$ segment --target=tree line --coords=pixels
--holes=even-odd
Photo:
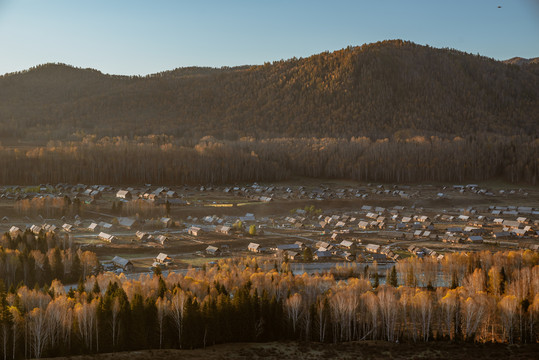
[[[0,240],[0,278],[4,286],[12,290],[21,285],[31,288],[49,285],[54,278],[65,283],[76,283],[80,280],[99,270],[99,263],[94,252],[77,250],[73,245],[68,236],[60,237],[53,232],[46,232],[42,229],[37,235],[28,230],[13,237],[10,233],[3,234]]]
[[[287,340],[300,340],[322,342],[340,342],[373,339],[377,340],[423,342],[438,340],[536,343],[539,338],[539,256],[529,251],[469,254],[449,254],[434,273],[450,273],[457,278],[451,286],[420,286],[419,282],[407,283],[411,271],[399,266],[388,271],[388,283],[380,285],[363,276],[336,282],[331,274],[293,275],[286,263],[266,263],[259,265],[256,259],[225,259],[197,270],[191,269],[184,275],[178,273],[143,275],[135,281],[109,273],[89,277],[67,292],[59,281],[55,280],[45,289],[30,289],[24,285],[15,290],[0,289],[0,323],[1,353],[7,358],[54,356],[160,348],[193,348],[228,342],[256,342]],[[421,259],[409,260],[408,265],[420,267]]]
[[[482,181],[500,177],[509,182],[537,184],[539,172],[538,143],[532,136],[472,135],[464,138],[458,137],[445,138],[434,136],[409,136],[402,132],[399,137],[376,139],[364,137],[346,139],[340,138],[286,138],[257,140],[250,137],[232,141],[206,137],[194,142],[163,135],[133,139],[85,137],[81,142],[51,142],[46,146],[27,149],[0,148],[0,167],[11,170],[0,173],[0,184],[74,183],[105,184],[225,184],[258,181],[280,181],[299,176],[315,178],[343,178],[361,181],[406,182],[438,181],[443,182]],[[80,203],[69,203],[69,199],[57,199],[58,204],[50,204],[49,208],[57,207],[57,212],[70,212],[80,208]],[[33,209],[36,204],[28,199],[27,204],[21,202],[20,209]]]

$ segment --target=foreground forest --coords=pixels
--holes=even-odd
[[[479,181],[500,178],[513,183],[537,184],[539,172],[538,140],[539,106],[539,63],[511,60],[506,63],[449,49],[437,49],[398,40],[347,48],[339,51],[256,66],[214,69],[206,68],[183,68],[144,77],[129,77],[105,75],[95,70],[75,68],[60,64],[47,64],[29,70],[0,77],[0,165],[11,170],[0,173],[0,184],[28,184],[66,182],[125,184],[155,183],[168,184],[188,183],[195,184],[285,180],[296,176],[355,179],[361,181],[408,182],[433,181]]]
[[[0,323],[1,353],[6,358],[55,356],[131,350],[167,348],[194,348],[229,342],[260,342],[290,340],[302,340],[325,343],[346,342],[360,340],[383,340],[393,342],[427,342],[435,340],[448,340],[477,342],[536,343],[539,337],[539,259],[536,253],[528,251],[508,252],[455,253],[447,255],[440,263],[433,259],[409,258],[386,272],[387,285],[379,285],[374,266],[365,271],[354,267],[339,269],[343,273],[361,273],[338,282],[332,275],[292,275],[286,262],[258,264],[256,259],[227,259],[198,270],[191,269],[185,275],[172,273],[165,277],[158,273],[154,276],[144,275],[134,281],[108,273],[89,277],[67,293],[58,280],[41,289],[24,286],[8,291],[0,289]],[[447,282],[449,286],[436,285]]]

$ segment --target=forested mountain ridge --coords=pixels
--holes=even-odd
[[[257,138],[288,137],[338,137],[367,136],[374,138],[437,134],[462,135],[484,132],[512,135],[536,135],[539,116],[539,67],[532,62],[519,66],[449,49],[437,49],[396,40],[348,48],[333,52],[326,52],[303,59],[293,59],[256,66],[214,69],[210,68],[183,68],[143,77],[111,76],[89,69],[79,69],[60,64],[49,64],[36,67],[24,72],[9,74],[0,77],[0,138],[65,139],[78,132],[109,136],[129,136],[165,133],[177,137],[199,138],[206,135],[227,139],[249,136]]]

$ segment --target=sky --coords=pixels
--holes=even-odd
[[[43,63],[58,62],[84,68],[93,68],[109,74],[144,75],[187,66],[207,66],[214,67],[261,64],[284,59],[305,57],[322,52],[391,39],[401,39],[440,48],[452,48],[501,60],[518,56],[526,58],[539,57],[539,0],[245,0],[0,0],[0,74],[23,70]]]

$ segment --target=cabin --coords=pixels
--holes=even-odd
[[[169,238],[167,236],[163,235],[158,235],[155,239],[156,242],[162,245],[164,245],[168,243],[169,242]]]
[[[111,223],[107,223],[107,222],[102,221],[99,223],[99,227],[103,229],[111,229],[113,225]]]
[[[117,217],[118,225],[120,226],[127,229],[131,229],[136,223],[136,219],[124,217],[119,217],[118,219]]]
[[[476,236],[469,236],[467,239],[468,242],[475,243],[479,243],[477,244],[483,243],[483,237],[478,235],[474,235]]]
[[[272,248],[272,250],[277,251],[284,251],[293,250],[300,251],[301,249],[299,245],[295,244],[284,244],[280,245],[276,245],[278,246]]]
[[[117,239],[115,236],[102,232],[100,232],[98,236],[99,239],[112,243],[117,241]]]
[[[124,258],[117,256],[115,256],[112,260],[113,265],[118,268],[120,268],[125,271],[132,271],[134,268],[133,264],[128,260]]]
[[[132,194],[130,191],[126,190],[119,190],[116,194],[116,198],[128,200],[131,200],[132,198]]]
[[[346,260],[347,261],[354,261],[356,257],[352,253],[344,251],[339,253],[338,252],[338,256]]]
[[[42,228],[39,226],[33,224],[30,228],[31,232],[37,235],[41,230]]]
[[[338,245],[347,249],[351,249],[353,247],[354,243],[352,241],[346,240],[344,240]]]
[[[202,232],[201,228],[193,226],[188,229],[188,234],[194,236],[199,236]]]
[[[222,234],[229,235],[231,234],[232,230],[230,226],[218,225],[215,227],[215,231]]]
[[[331,251],[333,249],[333,245],[332,245],[329,243],[322,241],[320,241],[316,243],[315,246],[320,249],[321,248],[325,250]]]
[[[205,250],[206,254],[213,256],[220,256],[221,254],[221,250],[217,247],[209,245]]]
[[[260,253],[261,251],[261,249],[260,244],[254,243],[250,243],[248,246],[248,250],[255,253]]]
[[[372,244],[368,244],[365,246],[365,250],[368,252],[373,253],[378,253],[380,250],[380,245]]]
[[[72,231],[73,225],[65,223],[65,224],[62,225],[63,230],[67,232],[71,232]]]
[[[21,229],[15,226],[12,226],[9,231],[11,238],[16,238],[18,236],[22,236],[23,233]]]
[[[314,252],[313,257],[314,260],[323,260],[330,259],[334,256],[333,255],[330,251],[322,251],[318,250]]]
[[[358,224],[359,229],[366,230],[368,228],[369,224],[367,221],[360,221]]]
[[[286,257],[287,258],[291,260],[301,260],[301,256],[299,252],[297,252],[289,250],[284,253]]]
[[[151,235],[145,232],[139,231],[137,231],[136,234],[137,237],[140,241],[145,242],[149,241],[151,239]]]
[[[158,262],[156,263],[167,265],[167,266],[173,263],[173,259],[166,254],[164,253],[159,253],[157,257],[155,258],[155,262]]]
[[[164,217],[160,219],[160,223],[165,227],[170,227],[172,225],[172,221],[171,218],[165,217]]]

